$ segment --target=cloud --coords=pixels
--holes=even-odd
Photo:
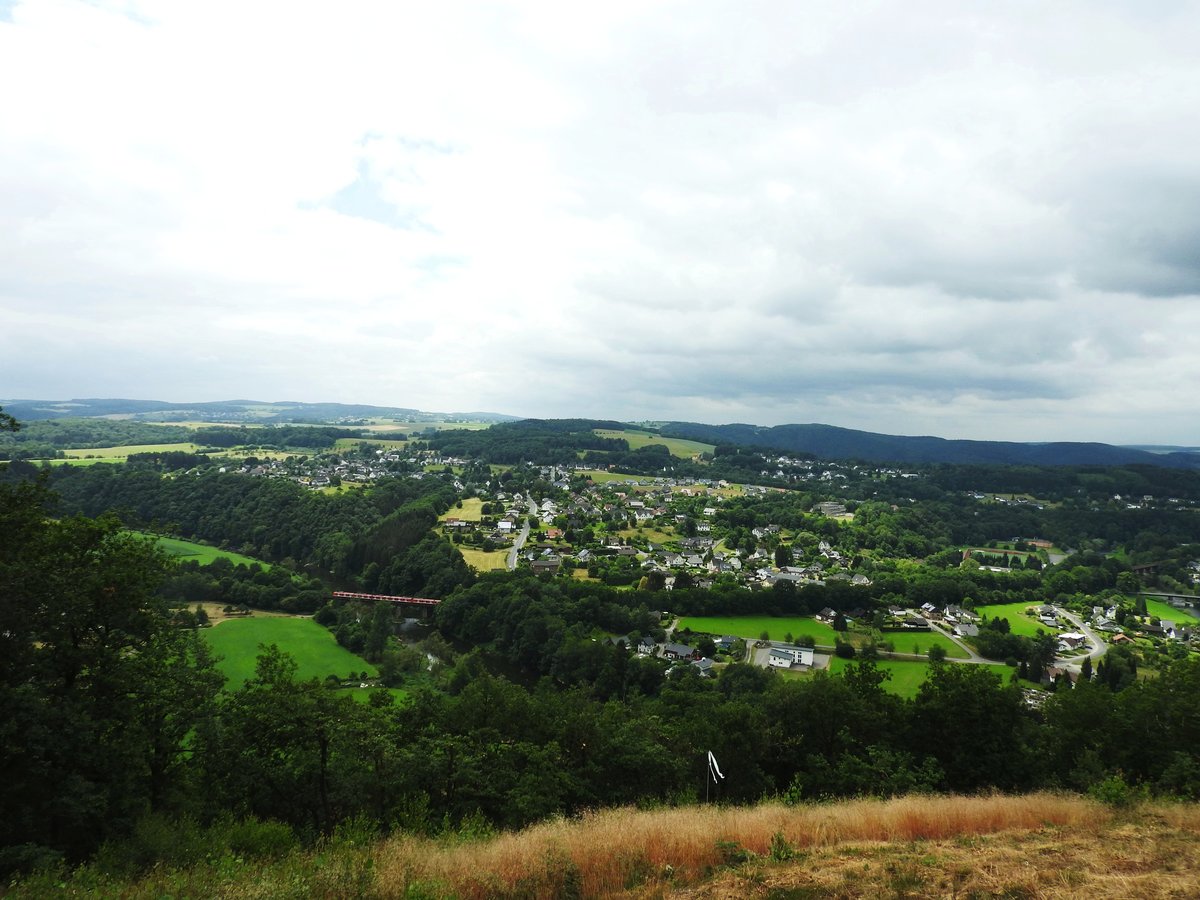
[[[1199,16],[1192,6],[911,4],[613,3],[582,9],[529,1],[501,5],[261,4],[43,1],[0,4],[0,100],[0,349],[6,393],[63,397],[85,393],[207,399],[256,394],[531,414],[778,422],[805,421],[961,437],[1195,442],[1191,418],[1175,399],[1198,374],[1195,299],[1200,292],[1200,162],[1196,161]]]

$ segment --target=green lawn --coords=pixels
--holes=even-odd
[[[879,669],[891,673],[891,678],[884,682],[884,689],[898,696],[910,699],[916,696],[920,687],[928,677],[931,667],[930,663],[911,661],[881,660],[875,662]],[[1007,684],[1014,669],[1002,664],[989,664],[984,667],[992,671],[1000,677],[1002,684]],[[835,674],[843,672],[853,661],[835,657],[830,662],[830,671]],[[1025,683],[1027,687],[1033,685]]]
[[[1033,616],[1026,615],[1023,610],[1040,605],[1023,602],[1013,603],[982,606],[974,608],[976,614],[990,618],[1005,618],[1009,621],[1011,633],[1028,637],[1035,637],[1039,630],[1049,633],[1057,633],[1055,629],[1050,629]]]
[[[952,640],[944,635],[937,632],[926,632],[905,633],[887,632],[882,634],[880,639],[888,641],[894,646],[894,652],[909,654],[915,653],[919,655],[927,654],[932,646],[939,646],[945,649],[947,657],[951,658],[966,659],[970,654]]]
[[[158,546],[172,556],[183,559],[194,560],[205,566],[219,558],[229,559],[234,565],[259,565],[269,569],[270,564],[236,552],[222,550],[208,545],[177,538],[161,536],[139,531],[131,531],[135,535],[155,539]]]
[[[688,627],[691,631],[718,635],[729,635],[754,640],[758,640],[763,632],[767,632],[771,640],[782,641],[789,632],[796,638],[803,636],[812,637],[817,643],[832,646],[838,634],[833,628],[810,617],[776,617],[762,616],[706,617],[693,616],[681,619],[677,631]]]
[[[344,678],[351,672],[377,674],[375,667],[337,644],[331,632],[310,619],[294,617],[266,617],[228,620],[212,628],[203,629],[202,633],[215,653],[223,658],[218,666],[228,679],[227,687],[236,688],[254,675],[260,644],[275,644],[294,658],[298,666],[297,676],[302,679],[317,677],[323,679],[331,673]]]
[[[656,444],[666,446],[671,455],[680,458],[690,459],[702,453],[711,453],[716,449],[714,445],[683,439],[663,437],[652,433],[633,430],[620,430],[594,429],[594,433],[603,438],[624,438],[628,443],[631,450],[637,450],[642,447]]]
[[[1186,623],[1189,618],[1197,618],[1196,614],[1190,609],[1180,609],[1158,600],[1146,599],[1146,606],[1149,615],[1177,623]]]

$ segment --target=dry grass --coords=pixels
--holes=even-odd
[[[966,837],[1016,831],[1037,832],[1052,826],[1088,831],[1110,820],[1104,809],[1085,799],[1049,793],[1014,797],[921,797],[797,807],[772,804],[741,808],[706,807],[642,812],[626,808],[589,814],[570,822],[551,822],[482,842],[448,845],[410,838],[399,838],[382,847],[377,868],[379,890],[386,896],[400,896],[413,884],[437,885],[455,896],[479,898],[512,895],[549,898],[575,893],[588,897],[616,895],[635,888],[652,896],[664,889],[695,882],[735,857],[742,849],[760,857],[769,855],[774,835],[781,835],[789,847],[805,853],[855,842],[902,844],[917,841],[960,841]]]

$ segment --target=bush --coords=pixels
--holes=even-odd
[[[284,823],[272,821],[262,821],[251,818],[228,826],[225,839],[229,849],[236,854],[250,858],[277,859],[284,856],[297,846],[297,840],[291,828]]]
[[[1148,793],[1143,786],[1129,785],[1119,773],[1108,777],[1103,780],[1092,785],[1088,790],[1089,797],[1114,809],[1127,809],[1136,806],[1147,799]]]
[[[841,658],[847,659],[851,659],[855,657],[855,649],[853,645],[849,643],[837,640],[835,644],[835,655]]]

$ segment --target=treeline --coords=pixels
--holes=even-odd
[[[195,431],[193,440],[206,446],[226,448],[248,445],[278,449],[300,448],[311,450],[330,448],[340,439],[362,437],[362,430],[327,426],[279,425],[267,427],[202,427]]]
[[[51,458],[68,449],[83,449],[123,445],[178,443],[192,440],[192,430],[183,427],[151,424],[122,420],[75,418],[60,418],[23,423],[19,431],[0,429],[0,460]]]
[[[235,549],[256,557],[371,590],[439,597],[472,580],[471,573],[459,554],[430,532],[438,516],[455,501],[454,488],[438,479],[384,479],[367,489],[331,495],[309,491],[289,480],[246,477],[208,469],[164,478],[160,466],[131,463],[121,466],[67,467],[53,471],[51,484],[59,496],[52,510],[57,513],[96,516],[112,511],[129,527],[150,528]]]
[[[981,491],[1005,494],[1027,494],[1046,500],[1061,500],[1084,497],[1094,500],[1108,500],[1118,493],[1126,498],[1140,499],[1147,494],[1162,499],[1173,497],[1200,501],[1200,471],[1142,465],[1104,466],[952,465],[923,467],[931,482],[947,491]]]
[[[445,430],[426,436],[424,442],[428,447],[448,456],[468,457],[490,463],[512,465],[527,461],[536,465],[573,464],[577,462],[579,452],[591,450],[629,451],[628,442],[623,439],[603,438],[593,433],[592,428],[622,429],[621,423],[570,419],[552,421],[531,419],[499,424],[483,430]]]

